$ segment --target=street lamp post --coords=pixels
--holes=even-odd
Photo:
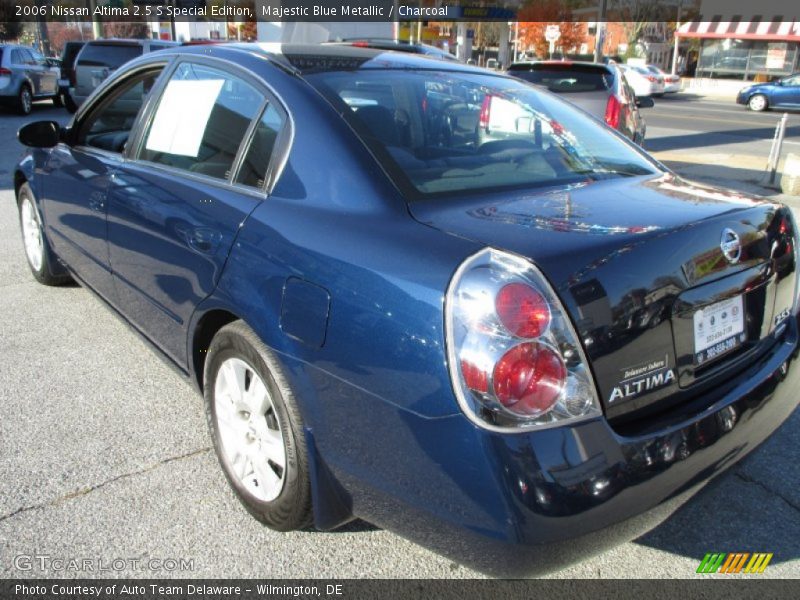
[[[601,62],[603,55],[603,47],[604,43],[606,22],[607,4],[607,0],[602,0],[600,15],[597,25],[596,30],[594,57],[594,62],[598,63]]]
[[[679,0],[678,3],[677,8],[676,25],[674,39],[674,47],[672,60],[671,73],[673,75],[677,74],[677,69],[679,53],[679,38],[677,35],[678,30],[680,26],[681,12],[682,4],[682,0]]]

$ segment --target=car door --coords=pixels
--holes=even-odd
[[[31,77],[29,66],[26,61],[26,53],[24,49],[19,48],[11,49],[10,58],[10,64],[14,78],[18,84],[16,88],[17,90],[21,89],[21,85],[26,82],[33,87],[35,84]],[[32,93],[35,94],[35,89],[31,89]]]
[[[47,95],[45,96],[55,95],[57,87],[58,73],[58,69],[52,67],[42,55],[36,52],[31,51],[32,57],[38,69],[39,83],[39,95]]]
[[[21,58],[26,73],[33,86],[32,92],[34,96],[41,96],[44,92],[42,91],[43,87],[43,77],[45,69],[43,65],[39,64],[33,52],[27,49],[20,49]]]
[[[42,174],[43,183],[45,223],[55,251],[83,281],[113,304],[115,293],[108,256],[107,233],[107,192],[112,175],[120,166],[129,137],[148,95],[164,65],[158,65],[132,75],[115,86],[86,109],[68,132],[68,140],[54,148]]]
[[[781,106],[795,108],[800,106],[800,75],[795,75],[781,80],[780,85],[773,86],[773,91],[771,95],[771,105],[777,107]]]
[[[113,176],[109,190],[108,226],[109,256],[120,306],[130,320],[180,366],[186,364],[186,327],[197,305],[214,290],[240,225],[264,197],[264,180],[276,136],[285,121],[284,112],[246,75],[232,73],[228,64],[222,67],[187,60],[179,64],[170,76],[129,161],[124,162]],[[272,135],[261,126],[260,114],[278,114],[272,121]]]

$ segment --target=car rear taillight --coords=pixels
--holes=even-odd
[[[5,76],[9,76],[12,75],[12,71],[10,69],[6,68],[0,68],[0,76],[7,75]]]
[[[490,117],[491,106],[491,102],[492,96],[488,94],[484,96],[479,115],[479,128],[483,129],[488,130]]]
[[[611,127],[615,129],[619,128],[619,124],[621,109],[621,103],[615,95],[611,95],[608,99],[605,114],[605,122]]]
[[[652,82],[654,83],[658,81],[656,77],[652,75],[648,75],[650,76],[647,76],[648,81]]]
[[[599,416],[601,411],[594,383],[582,348],[566,312],[549,284],[535,266],[524,258],[493,249],[485,249],[465,261],[457,271],[448,289],[445,308],[448,362],[452,384],[460,405],[468,417],[479,426],[498,431],[511,431],[548,427]]]

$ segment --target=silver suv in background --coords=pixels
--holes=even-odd
[[[69,91],[70,95],[76,106],[80,105],[108,76],[125,63],[146,53],[153,52],[177,45],[177,43],[168,41],[137,39],[108,39],[87,42],[77,55],[74,70],[74,82]]]
[[[61,103],[58,88],[59,69],[51,64],[41,55],[30,47],[15,45],[1,44],[0,49],[0,103],[14,108],[24,115],[31,113],[33,101],[41,99],[51,99],[59,107]]]
[[[552,92],[560,95],[638,144],[643,145],[647,125],[637,109],[654,106],[652,98],[638,98],[616,65],[575,61],[538,61],[514,63],[509,66],[507,74],[545,88]]]

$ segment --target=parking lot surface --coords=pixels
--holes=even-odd
[[[22,123],[47,117],[67,121],[67,113],[42,102],[27,119],[0,112],[0,346],[0,577],[105,576],[391,578],[482,577],[477,573],[392,534],[357,521],[336,532],[307,531],[285,534],[271,531],[250,517],[229,490],[209,443],[201,398],[93,295],[78,286],[48,288],[35,283],[27,267],[19,232],[12,180],[13,167],[22,149],[13,135]],[[800,577],[800,413],[796,411],[790,420],[755,453],[712,484],[656,529],[636,540],[557,573],[553,577],[691,577],[706,552],[773,552],[774,558],[762,577]],[[78,572],[57,567],[70,559],[89,559],[94,571]]]

